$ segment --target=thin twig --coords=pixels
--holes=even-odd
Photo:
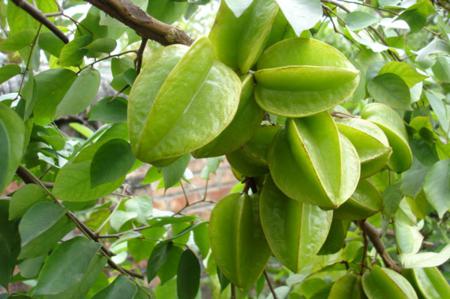
[[[264,270],[263,273],[268,286],[272,295],[273,299],[278,299],[278,298],[274,289],[270,280],[270,278],[266,270]]]
[[[190,203],[189,204],[189,199],[183,184],[181,180],[180,181],[180,186],[182,190],[184,196],[185,202],[185,207],[188,207]]]
[[[47,18],[54,17],[64,17],[68,19],[76,25],[77,29],[81,32],[80,27],[81,27],[85,30],[90,34],[93,35],[92,31],[87,27],[72,17],[66,14],[61,10],[58,12],[45,14],[45,15]]]
[[[51,31],[60,39],[65,43],[68,43],[69,41],[67,37],[64,33],[57,28],[51,21],[47,19],[43,13],[25,0],[12,0],[12,2],[16,5],[20,7],[24,10],[31,16],[39,22],[45,26]]]
[[[75,216],[71,211],[67,211],[66,214],[67,216],[85,236],[101,245],[100,252],[108,259],[108,263],[112,268],[130,276],[138,278],[143,279],[142,275],[125,269],[114,263],[111,259],[112,254],[104,245],[100,243],[97,235],[88,227]],[[23,166],[19,166],[15,173],[27,184],[37,184],[53,199],[55,203],[64,208],[61,202],[59,202],[53,193],[31,172]]]
[[[30,68],[31,60],[34,49],[37,42],[38,37],[42,27],[42,23],[41,25],[40,23],[37,31],[32,41],[32,42],[29,54],[27,58],[26,65],[25,69],[22,75],[21,81],[19,87],[18,92],[15,98],[16,100],[19,96],[23,96],[21,94],[23,86],[25,79],[26,74],[29,72]]]
[[[359,2],[346,0],[340,0],[340,1],[351,4],[354,4],[367,7],[375,10],[380,11],[386,12],[395,15],[397,15],[398,14],[394,11],[387,9],[379,7],[376,7],[369,4],[363,2]]]
[[[91,67],[97,63],[98,63],[102,61],[110,59],[115,57],[119,57],[128,54],[133,53],[137,54],[137,51],[135,50],[129,50],[115,54],[112,54],[101,58],[94,61],[95,62],[90,63],[79,69],[80,70],[76,73],[79,73],[85,69]]]
[[[105,226],[110,220],[113,215],[118,209],[119,208],[123,198],[121,197],[120,197],[116,205],[113,210],[108,216],[97,229],[95,232],[98,238],[98,235],[102,230]]]

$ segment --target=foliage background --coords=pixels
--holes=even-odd
[[[108,131],[113,138],[122,138],[126,120],[126,97],[142,62],[150,51],[161,46],[153,41],[145,42],[131,29],[83,1],[29,1],[36,7],[69,38],[70,43],[65,45],[11,1],[1,0],[0,5],[0,105],[11,107],[20,115],[22,124],[13,127],[16,134],[20,125],[29,139],[20,163],[21,167],[11,183],[0,176],[0,187],[6,187],[2,194],[9,199],[26,198],[30,209],[33,203],[30,198],[45,197],[71,198],[83,189],[88,201],[63,201],[62,212],[22,213],[20,222],[39,223],[59,214],[55,222],[59,228],[63,226],[61,215],[67,212],[77,227],[67,223],[65,229],[46,227],[47,232],[58,237],[54,241],[29,227],[31,252],[37,251],[37,244],[47,244],[50,251],[61,240],[84,234],[102,244],[102,251],[113,253],[108,267],[97,277],[87,295],[91,297],[110,283],[120,274],[131,277],[141,287],[152,291],[159,298],[174,298],[177,292],[176,277],[180,250],[170,250],[170,261],[152,269],[156,260],[147,261],[156,245],[173,243],[176,248],[190,247],[201,261],[201,291],[198,296],[220,298],[230,296],[230,286],[221,291],[221,283],[214,262],[210,258],[207,237],[207,212],[218,198],[198,183],[216,179],[216,171],[226,168],[224,158],[211,158],[200,164],[189,164],[189,156],[165,168],[149,167],[132,159],[133,165],[124,172],[119,169],[113,178],[107,176],[111,169],[100,169],[96,176],[104,177],[109,187],[96,192],[83,187],[90,183],[86,168],[63,181],[55,183],[56,175],[74,154],[84,151],[85,159],[91,161],[101,145],[98,132]],[[379,229],[387,252],[397,261],[401,260],[402,242],[412,242],[415,248],[432,253],[448,281],[450,277],[447,261],[450,257],[448,213],[450,202],[450,91],[450,28],[448,20],[449,8],[445,1],[418,0],[414,1],[379,0],[375,1],[322,1],[323,11],[312,28],[302,33],[329,43],[343,52],[362,72],[362,81],[354,97],[338,108],[339,112],[357,114],[365,104],[374,101],[382,101],[396,108],[403,114],[414,156],[413,167],[400,175],[387,171],[378,177],[385,204],[384,212],[370,219],[370,223]],[[370,260],[379,261],[380,257],[375,249],[366,245],[358,227],[352,224],[343,249],[338,255],[296,274],[290,273],[273,258],[266,269],[279,297],[311,298],[326,289],[350,267],[357,268],[366,249]],[[7,262],[18,259],[11,239],[0,239],[8,244],[0,264],[0,283],[11,292],[29,292],[42,278],[41,267],[46,264],[45,255],[31,256],[11,264]],[[175,1],[170,14],[158,16],[165,22],[172,22],[194,38],[208,33],[218,7],[218,1],[197,1],[202,3],[190,3],[188,10],[176,15]],[[62,67],[76,72],[98,70],[73,93],[74,100],[60,114],[49,98],[65,94],[75,78],[63,72]],[[170,210],[155,209],[155,203],[170,192],[191,198],[184,207],[177,202],[158,207]],[[269,288],[262,276],[249,297],[271,296]],[[92,94],[92,100],[82,107],[72,104],[80,101],[80,90]],[[150,185],[156,196],[153,203],[149,194],[137,194],[136,187]],[[106,146],[103,155],[107,164],[119,154]],[[49,195],[40,189],[24,188],[23,183],[34,183],[54,191]],[[78,260],[60,258],[59,264],[70,269]],[[151,282],[140,280],[152,270],[160,277]],[[390,64],[389,78],[379,73]],[[134,3],[147,10],[147,1],[141,0]],[[236,181],[233,191],[242,190],[243,185]],[[427,264],[428,257],[418,256],[418,262]],[[0,228],[0,237],[10,236],[5,229]],[[199,194],[193,202],[190,190]],[[405,223],[400,231],[393,223]],[[392,86],[393,76],[398,84]],[[147,45],[142,55],[142,45]]]

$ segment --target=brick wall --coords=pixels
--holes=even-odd
[[[176,212],[183,208],[186,203],[186,196],[190,204],[204,200],[205,202],[201,204],[196,204],[184,210],[183,213],[188,214],[196,214],[207,220],[214,201],[215,203],[229,193],[231,188],[238,182],[232,173],[229,164],[225,160],[221,162],[215,174],[211,174],[208,183],[199,175],[206,164],[206,159],[192,160],[188,167],[193,172],[193,177],[187,182],[183,182],[183,189],[179,184],[166,190],[162,189],[158,189],[158,182],[146,185],[142,185],[139,183],[144,177],[149,167],[142,167],[131,174],[128,178],[131,186],[130,190],[133,195],[147,195],[153,197],[153,205],[155,209]],[[207,189],[205,189],[207,183]]]

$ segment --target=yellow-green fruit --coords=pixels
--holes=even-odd
[[[317,205],[326,209],[333,209],[338,207],[346,201],[355,191],[360,175],[360,164],[357,152],[349,140],[337,131],[337,127],[330,115],[326,111],[312,116],[296,119],[288,119],[287,124],[287,129],[281,132],[276,136],[269,153],[269,168],[273,179],[276,184],[285,194],[291,198]]]
[[[361,281],[360,277],[352,273],[348,273],[337,280],[333,285],[331,289],[329,294],[328,299],[360,299],[365,298],[362,288]]]
[[[257,280],[262,273],[267,262],[270,256],[270,250],[268,246],[261,227],[258,212],[258,198],[244,194],[235,193],[229,195],[221,200],[214,208],[211,215],[209,227],[209,235],[212,253],[217,265],[226,278],[238,287],[246,289],[250,288]]]
[[[181,45],[174,45],[159,49],[153,52],[134,83],[130,92],[128,110],[128,119],[129,135],[133,152],[138,159],[150,163],[157,163],[162,160],[169,160],[193,151],[207,144],[222,132],[232,120],[238,108],[241,83],[233,71],[215,59],[213,48],[208,38],[201,38],[189,48]]]
[[[201,148],[193,152],[193,156],[197,158],[220,156],[231,152],[237,149],[247,142],[250,139],[261,122],[263,117],[263,112],[256,103],[253,96],[254,85],[252,76],[248,74],[243,81],[239,105],[235,116],[229,126],[212,141]]]
[[[293,38],[278,42],[270,47],[263,53],[258,61],[255,77],[257,82],[256,93],[256,102],[265,110],[274,114],[290,117],[301,117],[328,110],[351,96],[358,85],[359,79],[359,72],[341,52],[329,45],[314,39],[300,38]]]
[[[254,134],[250,140],[239,149],[226,155],[228,161],[236,173],[237,171],[238,176],[250,177],[261,176],[268,172],[267,157],[270,145],[274,137],[280,128],[276,126],[261,126],[255,130]]]
[[[418,294],[425,299],[435,299],[450,298],[450,287],[447,281],[438,268],[434,267],[428,268],[418,268],[408,269],[403,272],[405,276],[413,286]]]
[[[332,254],[337,252],[342,249],[345,245],[345,241],[349,227],[351,222],[348,220],[338,219],[333,212],[333,217],[330,229],[328,233],[327,237],[318,254],[323,255]]]
[[[227,6],[226,1],[222,1],[220,8],[209,36],[214,46],[218,58],[233,69],[240,70],[244,75],[254,65],[264,48],[264,46],[269,37],[273,23],[279,10],[274,0],[254,0],[241,16],[236,17],[229,7]]]
[[[365,106],[361,113],[361,117],[370,121],[377,125],[383,130],[387,137],[392,150],[392,154],[389,159],[388,166],[395,171],[402,172],[406,170],[411,166],[412,160],[412,152],[409,146],[407,133],[402,119],[397,112],[388,106],[380,103],[372,103]]]
[[[361,177],[368,177],[376,173],[385,167],[388,161],[392,151],[389,145],[389,141],[383,131],[377,126],[369,121],[357,118],[346,118],[338,121],[337,123],[339,131],[343,134],[350,140],[357,151],[361,164]]]
[[[362,279],[363,289],[366,295],[370,299],[384,299],[388,298],[397,299],[416,299],[418,298],[416,293],[408,280],[398,273],[390,269],[375,266],[371,271],[364,274]]]
[[[304,265],[308,263],[310,259],[316,255],[326,239],[329,231],[332,220],[332,211],[324,211],[317,206],[290,199],[277,188],[269,175],[264,183],[260,198],[260,211],[261,223],[268,243],[272,252],[279,261],[293,272],[297,272],[301,270]]]
[[[358,185],[355,191],[349,199],[342,205],[334,211],[334,215],[339,219],[352,220],[360,220],[365,219],[375,214],[381,210],[383,205],[383,200],[381,195],[375,187],[371,183],[366,180],[361,180]]]

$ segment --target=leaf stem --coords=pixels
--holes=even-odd
[[[272,295],[273,299],[278,299],[278,298],[274,289],[270,280],[270,278],[266,270],[264,270],[263,273],[268,286]]]
[[[100,251],[107,259],[108,265],[112,268],[124,274],[128,275],[132,277],[143,279],[144,278],[142,275],[125,269],[116,264],[111,258],[113,255],[104,245],[99,242],[99,237],[88,227],[74,215],[71,211],[67,211],[66,214],[67,216],[85,236],[101,245]],[[25,167],[19,166],[15,173],[27,184],[36,184],[43,188],[46,193],[55,201],[55,203],[64,208],[66,208],[63,205],[55,196],[44,184],[44,183]]]

